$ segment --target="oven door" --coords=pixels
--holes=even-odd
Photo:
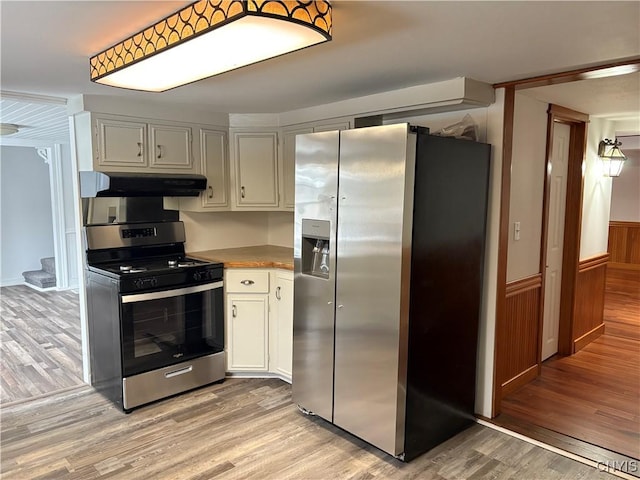
[[[162,291],[121,295],[121,321],[123,373],[125,377],[167,366],[205,355],[224,351],[224,316],[223,281]]]

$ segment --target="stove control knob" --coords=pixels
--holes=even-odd
[[[134,282],[134,286],[139,289],[143,288],[144,287],[144,283],[142,279],[136,279]]]
[[[149,285],[152,287],[157,287],[158,283],[158,282],[157,278],[150,278],[148,281]]]
[[[196,281],[200,281],[202,278],[202,273],[200,272],[194,272],[193,275],[193,279]]]

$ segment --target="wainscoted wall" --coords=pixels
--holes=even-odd
[[[579,262],[576,290],[572,333],[573,353],[577,352],[604,332],[603,318],[606,271],[609,254],[607,253],[584,260]]]
[[[501,398],[535,378],[538,373],[538,354],[540,319],[540,301],[542,282],[541,273],[526,278],[508,283],[506,291],[506,320],[503,330],[498,332],[498,339],[497,348],[501,350],[498,356],[500,363],[497,367],[498,379],[502,388]]]
[[[613,267],[640,270],[640,222],[612,221],[609,224],[609,238],[608,249],[610,256],[610,265]]]

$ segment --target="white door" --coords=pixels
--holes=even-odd
[[[559,317],[560,311],[562,267],[567,181],[567,174],[570,139],[570,125],[555,123],[554,128],[551,160],[551,173],[549,203],[549,215],[547,233],[547,251],[545,277],[543,330],[542,354],[540,359],[544,360],[558,352]]]

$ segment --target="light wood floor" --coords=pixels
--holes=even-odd
[[[21,401],[83,384],[78,293],[69,290],[40,292],[23,285],[0,288],[0,403],[5,404],[9,402]]]
[[[543,363],[541,376],[502,400],[502,415],[497,417],[497,421],[507,427],[512,418],[545,428],[636,459],[640,459],[640,272],[636,271],[610,269],[607,275],[605,306],[605,333],[582,350],[569,357],[554,357]]]
[[[447,479],[564,479],[605,480],[616,478],[591,466],[577,462],[497,431],[477,424],[408,464],[400,462],[316,417],[308,417],[299,412],[290,400],[290,385],[276,379],[227,379],[224,383],[203,388],[135,410],[129,415],[123,414],[89,387],[5,408],[2,413],[1,473],[3,479],[142,479],[146,480],[233,479]]]

